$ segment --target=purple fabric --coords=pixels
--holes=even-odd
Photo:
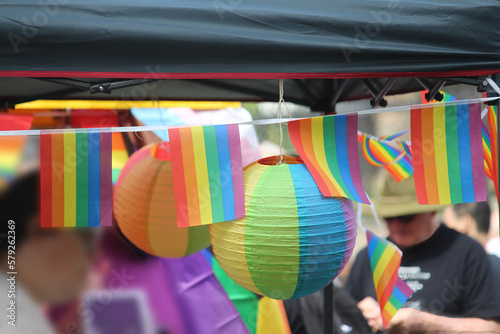
[[[170,282],[176,285],[171,287],[173,291],[177,291],[177,302],[182,316],[186,321],[185,325],[188,333],[207,334],[247,334],[249,333],[237,310],[214,275],[212,270],[207,262],[201,252],[179,259],[162,259],[163,264],[168,277],[171,278]]]
[[[130,246],[111,230],[108,230],[103,238],[101,247],[104,255],[104,261],[109,261],[111,266],[105,279],[103,288],[112,290],[117,289],[139,289],[145,292],[151,310],[157,327],[169,328],[171,334],[189,334],[183,322],[183,315],[179,310],[176,297],[175,292],[171,287],[175,285],[167,275],[164,269],[161,259],[153,257],[142,259],[134,253]]]

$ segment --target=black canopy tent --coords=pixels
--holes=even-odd
[[[309,106],[314,110],[334,112],[335,102],[372,97],[374,106],[385,105],[383,96],[427,89],[434,95],[443,84],[466,83],[481,86],[482,77],[500,72],[500,28],[496,23],[500,18],[500,0],[438,2],[395,0],[326,1],[314,0],[309,2],[281,0],[271,2],[263,0],[150,0],[141,2],[126,0],[108,0],[97,2],[86,0],[44,0],[40,2],[11,0],[0,3],[0,106],[13,107],[16,103],[38,99],[150,99],[152,86],[158,99],[204,100],[277,101],[277,79],[291,79],[285,81],[285,100]],[[144,81],[159,81],[159,85],[144,85]]]
[[[285,79],[284,100],[308,106],[313,110],[335,113],[335,104],[340,101],[372,98],[372,106],[385,106],[384,96],[428,89],[428,98],[439,97],[439,89],[446,84],[463,83],[476,86],[490,96],[498,95],[484,78],[490,76],[500,84],[500,0],[493,0],[432,2],[420,0],[335,0],[312,0],[307,2],[295,0],[148,0],[142,1],[120,0],[43,0],[36,2],[25,0],[4,0],[0,5],[0,107],[13,107],[18,103],[40,99],[152,99],[195,100],[277,101],[277,79]],[[326,317],[325,333],[332,327],[332,318]],[[331,299],[327,297],[326,312],[331,314]]]

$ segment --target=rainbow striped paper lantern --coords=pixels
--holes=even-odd
[[[235,220],[211,225],[212,244],[214,252],[222,268],[236,283],[255,293],[277,299],[285,299],[298,298],[315,292],[322,288],[335,278],[343,269],[351,255],[355,244],[356,230],[355,214],[350,200],[338,197],[323,197],[312,176],[300,158],[284,157],[284,163],[277,165],[280,157],[271,157],[257,161],[245,167],[244,172],[246,217]]]
[[[176,211],[175,206],[170,155],[168,143],[149,145],[134,153],[122,169],[114,192],[113,209],[117,223],[124,235],[135,245],[142,250],[155,256],[176,258],[193,254],[210,245],[210,236],[208,226],[185,227],[181,228],[177,227]]]

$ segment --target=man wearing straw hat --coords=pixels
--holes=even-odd
[[[443,206],[418,205],[413,176],[397,183],[387,174],[378,197],[374,202],[377,214],[385,219],[389,233],[389,240],[396,244],[403,252],[399,275],[410,287],[414,292],[402,309],[397,312],[387,328],[383,328],[379,305],[376,301],[376,294],[367,249],[363,249],[356,258],[345,287],[358,302],[358,306],[372,328],[396,333],[500,333],[500,303],[495,298],[495,289],[500,288],[500,282],[495,282],[486,254],[480,245],[472,239],[449,228],[439,222],[436,213]]]

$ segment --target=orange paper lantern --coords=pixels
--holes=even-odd
[[[192,254],[210,245],[209,226],[201,226],[178,228],[177,225],[169,147],[167,143],[149,145],[134,153],[122,170],[115,189],[113,206],[116,220],[123,234],[135,245],[142,250],[150,254],[161,257],[181,257]]]

